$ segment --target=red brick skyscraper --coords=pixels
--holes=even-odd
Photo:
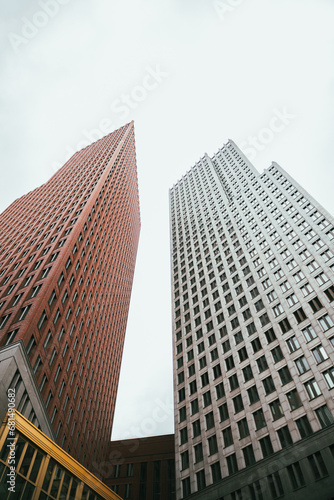
[[[66,450],[86,466],[103,461],[110,440],[135,263],[140,227],[140,218],[133,121],[75,154],[48,182],[12,203],[0,216],[0,346],[22,339],[25,345],[59,443]]]

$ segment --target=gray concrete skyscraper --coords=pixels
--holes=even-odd
[[[211,500],[330,499],[334,494],[334,294],[333,217],[276,163],[260,174],[233,142],[229,142],[211,158],[205,155],[170,191],[172,291],[173,318],[175,419],[176,473],[177,497]]]

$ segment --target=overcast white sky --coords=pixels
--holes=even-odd
[[[46,181],[71,153],[87,144],[87,138],[95,139],[133,119],[135,123],[142,226],[112,439],[168,433],[173,432],[172,395],[172,338],[171,331],[168,190],[204,153],[213,154],[230,138],[250,154],[254,164],[261,172],[273,159],[279,163],[332,213],[334,208],[333,194],[334,54],[334,3],[330,0],[171,0],[44,0],[36,1],[0,0],[2,48],[1,69],[1,93],[0,212],[18,197]]]

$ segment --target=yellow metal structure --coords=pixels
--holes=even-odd
[[[0,500],[118,500],[122,499],[91,473],[86,469],[18,412],[16,410],[14,419],[15,429],[13,435],[11,426],[13,417],[9,418],[7,413],[0,430]]]

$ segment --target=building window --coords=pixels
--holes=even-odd
[[[180,430],[180,445],[185,444],[188,440],[187,428],[186,427]]]
[[[293,294],[286,298],[286,299],[288,303],[289,307],[292,307],[298,303],[298,300],[295,294]]]
[[[121,465],[118,464],[114,466],[114,478],[119,478],[121,474]]]
[[[41,358],[39,354],[38,356],[35,363],[33,368],[33,372],[36,374],[38,371],[40,367],[42,362],[41,363]]]
[[[273,418],[273,420],[277,420],[284,416],[284,415],[279,399],[275,399],[270,405],[269,404]]]
[[[179,409],[179,422],[181,422],[185,420],[186,420],[186,408],[185,406]]]
[[[178,399],[179,403],[180,403],[185,400],[185,390],[186,389],[182,388],[178,391]]]
[[[203,459],[203,452],[202,443],[200,443],[194,446],[194,451],[195,463],[201,462]]]
[[[214,419],[213,412],[211,412],[205,415],[206,423],[206,430],[208,430],[214,427],[215,423],[214,424]]]
[[[188,371],[189,377],[193,376],[195,373],[195,365],[193,364],[188,367]],[[203,367],[206,366],[206,358],[204,357],[205,358],[200,358],[203,359],[205,361],[205,365],[202,361]],[[200,370],[202,367],[200,363],[200,365]],[[201,364],[201,359],[200,362]]]
[[[318,297],[314,297],[310,302],[309,300],[309,305],[310,305],[313,312],[314,313],[315,313],[321,309],[323,308],[323,306],[321,302]]]
[[[328,278],[324,273],[320,273],[320,274],[316,276],[316,280],[319,286],[321,286],[326,283],[328,282]]]
[[[295,421],[301,437],[302,439],[307,437],[313,433],[311,426],[308,419],[306,415],[300,418]]]
[[[321,395],[321,392],[317,383],[315,380],[316,379],[311,379],[304,384],[307,392],[310,399],[313,399]]]
[[[240,439],[247,437],[249,434],[249,430],[247,420],[248,419],[244,418],[243,419],[237,422],[238,426],[239,433]]]
[[[264,458],[274,453],[274,452],[271,441],[269,436],[265,436],[265,437],[259,440],[263,456],[263,458]]]
[[[222,431],[223,438],[224,444],[225,449],[233,444],[233,438],[232,434],[231,427],[228,427]]]
[[[185,452],[181,453],[181,470],[185,470],[189,468],[189,452],[186,450]]]
[[[256,462],[254,453],[252,445],[251,444],[242,449],[246,468],[247,467],[252,465]]]
[[[300,375],[304,373],[310,369],[310,368],[306,359],[305,356],[302,356],[295,360],[295,361],[298,371]]]
[[[217,409],[219,409],[220,421],[223,422],[229,418],[228,408],[226,403],[224,403]]]
[[[334,386],[334,367],[331,367],[331,368],[324,372],[323,371],[323,375],[326,381],[329,388],[332,389]]]
[[[277,304],[274,308],[273,306],[273,312],[275,316],[276,317],[277,317],[285,312],[284,311],[284,310],[281,304]]]
[[[266,422],[264,416],[262,408],[253,413],[254,423],[255,421],[256,430],[258,430],[266,426]]]
[[[265,357],[264,355],[262,356],[256,360],[258,367],[259,373],[263,372],[264,371],[268,368],[268,365]]]
[[[334,285],[331,286],[325,290],[324,291],[324,292],[326,295],[329,302],[330,302],[334,301]]]
[[[187,478],[183,479],[182,482],[182,491],[183,497],[185,497],[191,494],[190,479],[188,476]]]
[[[178,376],[178,385],[184,382],[184,373],[183,371],[179,373],[178,372],[177,378]]]
[[[259,401],[259,397],[257,389],[255,385],[251,387],[247,390],[247,391],[249,399],[250,405],[251,405]]]
[[[329,358],[325,350],[321,344],[319,345],[313,349],[311,351],[317,363],[318,364],[319,364]]]
[[[303,473],[301,468],[299,462],[295,462],[287,467],[288,474],[293,488],[295,490],[305,485],[305,481]]]
[[[286,342],[288,346],[290,353],[292,353],[299,349],[300,347],[299,343],[295,335],[286,340]]]
[[[283,320],[279,322],[279,325],[283,334],[284,334],[290,330],[291,330],[291,326],[287,318],[284,318]]]
[[[211,395],[210,391],[208,391],[203,394],[203,403],[204,407],[206,407],[210,405],[211,405],[212,401],[211,399]]]
[[[244,381],[246,382],[250,380],[254,377],[253,374],[252,369],[250,365],[248,365],[241,371],[243,371]]]
[[[233,357],[232,355],[230,356],[229,357],[225,359],[226,369],[228,371],[235,367]]]
[[[264,305],[262,299],[259,299],[254,305],[257,312],[260,312],[264,307]]]
[[[31,307],[31,304],[30,304],[21,309],[19,316],[17,320],[17,321],[21,321],[25,318],[29,311]],[[2,328],[2,324],[1,322],[0,329]]]
[[[275,472],[272,474],[267,475],[267,479],[271,493],[272,498],[275,499],[280,497],[284,495],[284,490],[282,482],[280,478],[279,472]]]
[[[52,397],[52,393],[50,390],[47,398],[47,399],[45,403],[45,407],[48,408],[48,407],[53,396]]]
[[[268,395],[276,390],[273,380],[271,376],[269,376],[262,380],[266,395]]]
[[[189,385],[189,391],[190,395],[192,395],[196,393],[197,391],[197,387],[196,380],[192,381]]]
[[[332,414],[328,408],[327,405],[324,405],[319,408],[315,410],[315,412],[319,420],[321,427],[324,428],[334,423],[334,419]]]
[[[302,332],[305,338],[306,342],[309,342],[317,337],[317,336],[312,326],[310,325],[302,329]]]
[[[309,456],[307,456],[310,467],[312,470],[314,477],[315,480],[319,480],[328,475],[328,471],[324,461],[320,452],[319,451]]]
[[[205,488],[206,486],[205,475],[204,468],[196,473],[197,489],[199,491]]]
[[[201,434],[201,430],[200,421],[199,419],[195,421],[192,424],[193,436],[194,438]]]
[[[326,332],[326,331],[334,326],[334,324],[332,320],[327,313],[326,315],[325,315],[318,319],[318,321],[323,331]]]
[[[228,340],[224,342],[223,341],[222,347],[224,354],[227,353],[230,349],[231,351],[230,341]]]
[[[218,452],[218,448],[216,435],[214,435],[208,438],[209,454],[210,455],[212,455]]]
[[[276,336],[274,331],[273,328],[270,328],[270,329],[265,332],[264,331],[266,338],[268,344],[269,344],[276,340]]]
[[[238,467],[237,462],[236,455],[234,452],[233,454],[226,457],[227,464],[229,473],[230,475],[233,474],[238,471]]]
[[[214,483],[218,481],[222,478],[221,473],[220,463],[219,462],[215,462],[210,466],[211,468],[212,482]]]
[[[291,411],[292,411],[298,408],[302,405],[299,394],[298,393],[296,389],[294,389],[289,392],[286,395],[290,405]]]
[[[292,379],[292,378],[288,367],[286,366],[285,366],[278,371],[282,384],[283,386],[293,380]]]
[[[292,288],[291,287],[290,283],[287,281],[286,281],[282,283],[281,282],[280,287],[283,293],[287,292],[287,291]]]
[[[293,312],[293,314],[295,317],[298,324],[302,322],[307,319],[307,317],[302,307],[300,307],[300,308]]]
[[[216,386],[215,385],[216,395],[217,400],[225,396],[224,385],[222,381],[221,383]]]
[[[237,396],[233,398],[234,409],[235,413],[238,413],[244,409],[243,401],[242,400],[242,396],[240,395]]]
[[[277,430],[277,432],[280,442],[282,448],[284,448],[292,444],[293,444],[292,438],[289,429],[287,425]]]
[[[196,414],[199,410],[199,408],[198,399],[194,399],[196,400],[191,401],[191,415],[192,415]]]
[[[262,327],[266,326],[270,321],[269,317],[267,313],[265,313],[259,318],[260,320],[260,324],[261,322]]]
[[[246,361],[244,360],[248,359],[248,356],[247,351],[245,347],[242,347],[238,352],[240,362]]]
[[[313,292],[313,290],[310,284],[308,283],[305,284],[305,285],[301,287],[301,290],[304,296],[305,297]]]
[[[271,353],[274,361],[275,364],[285,358],[284,357],[281,349],[280,346],[278,346],[271,350]]]
[[[52,365],[54,360],[57,353],[56,349],[54,348],[50,358],[49,362],[50,368]]]

